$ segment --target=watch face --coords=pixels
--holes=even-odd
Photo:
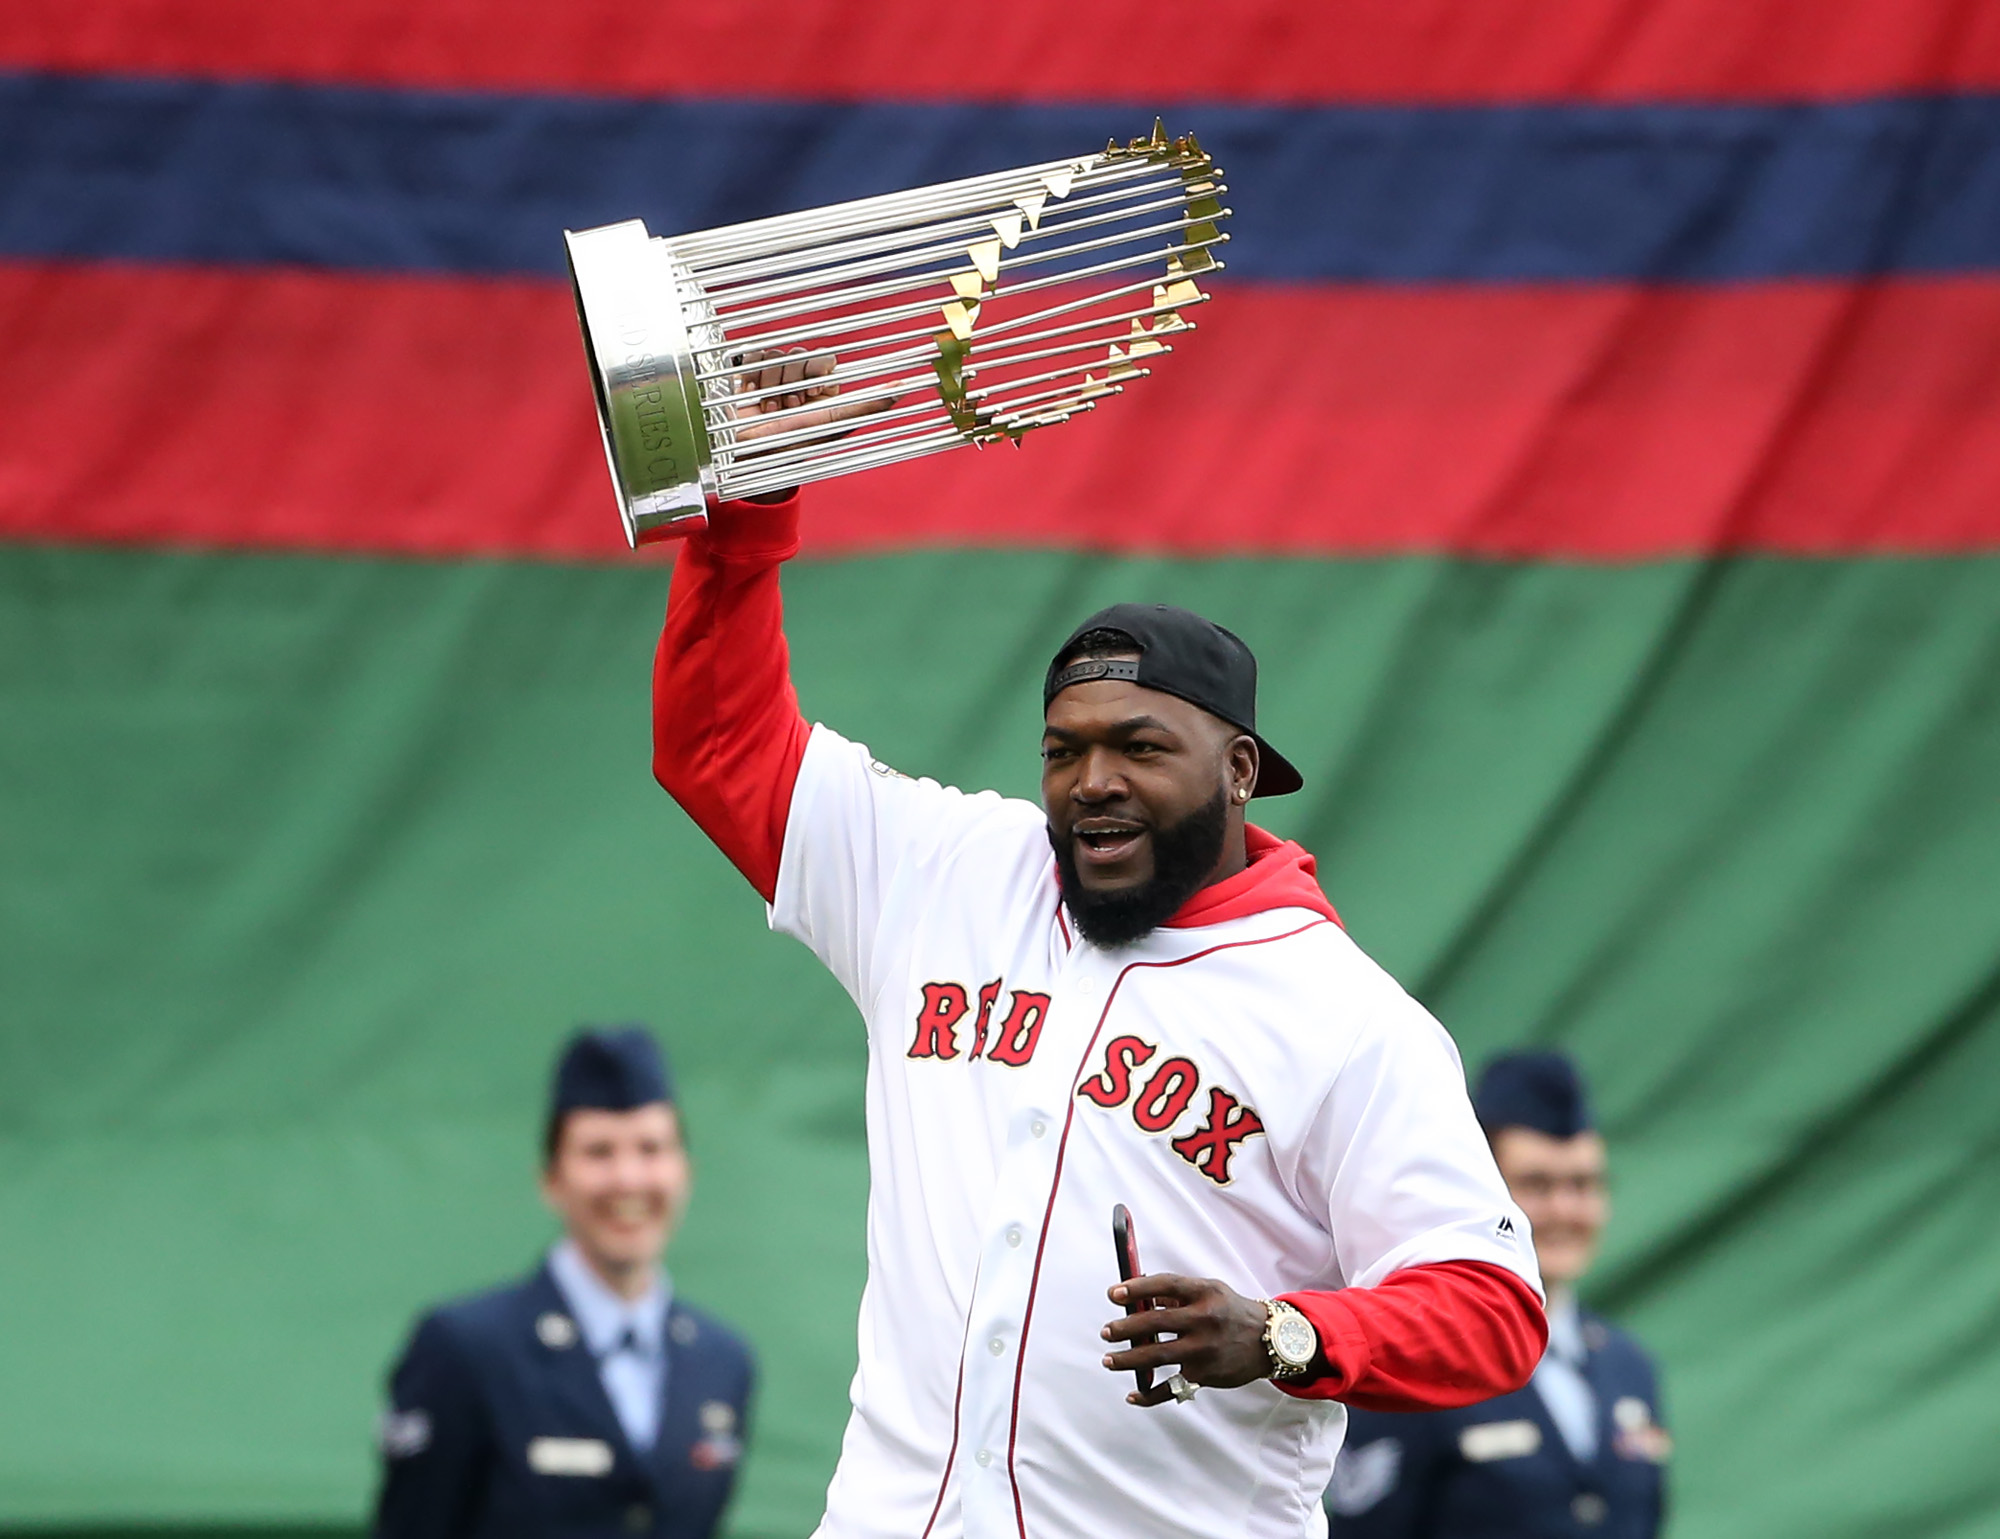
[[[1289,1364],[1302,1366],[1310,1361],[1317,1346],[1316,1334],[1308,1321],[1301,1315],[1288,1313],[1279,1318],[1273,1336],[1273,1345],[1277,1354]]]

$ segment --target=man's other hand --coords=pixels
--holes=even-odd
[[[829,378],[837,365],[834,353],[822,352],[762,350],[744,354],[743,371],[736,376],[736,397],[751,397],[733,405],[735,433],[738,442],[753,449],[758,439],[805,429],[816,429],[852,421],[889,409],[896,404],[897,396],[876,395],[854,400],[838,400],[838,385]],[[817,402],[827,403],[815,410],[799,410]]]
[[[1119,1373],[1142,1368],[1177,1370],[1190,1383],[1217,1388],[1236,1388],[1267,1376],[1272,1364],[1265,1344],[1266,1312],[1263,1302],[1245,1298],[1221,1281],[1170,1274],[1150,1274],[1114,1285],[1107,1293],[1113,1303],[1123,1305],[1133,1299],[1150,1300],[1155,1307],[1112,1320],[1100,1332],[1105,1341],[1139,1343],[1103,1357],[1103,1366]],[[1173,1398],[1170,1384],[1158,1381],[1151,1390],[1130,1392],[1127,1403],[1152,1407]],[[1165,1334],[1173,1340],[1151,1340]]]

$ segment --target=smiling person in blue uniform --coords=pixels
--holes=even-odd
[[[667,1065],[644,1027],[576,1032],[558,1059],[545,1131],[542,1193],[566,1232],[539,1268],[520,1282],[443,1306],[422,1317],[390,1380],[391,1404],[380,1425],[384,1475],[374,1527],[378,1539],[564,1539],[603,1535],[701,1539],[713,1532],[733,1486],[753,1377],[750,1351],[730,1329],[675,1297],[661,1257],[692,1191],[692,1171]]]
[[[1605,1144],[1593,1125],[1584,1085],[1570,1060],[1553,1052],[1525,1052],[1499,1057],[1483,1073],[1473,1103],[1514,1201],[1530,1220],[1538,1263],[1548,1291],[1549,1348],[1526,1388],[1463,1409],[1409,1414],[1354,1411],[1326,1499],[1334,1539],[1655,1539],[1663,1520],[1664,1468],[1672,1443],[1661,1422],[1655,1368],[1633,1337],[1580,1308],[1573,1289],[1592,1263],[1609,1210]]]

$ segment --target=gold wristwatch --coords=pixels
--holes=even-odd
[[[1269,1376],[1275,1380],[1287,1380],[1302,1376],[1310,1366],[1319,1351],[1317,1332],[1309,1320],[1295,1307],[1280,1300],[1266,1300],[1264,1305],[1267,1317],[1263,1340],[1272,1365]]]

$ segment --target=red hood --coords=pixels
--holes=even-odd
[[[1314,857],[1294,841],[1283,841],[1253,825],[1245,825],[1247,867],[1233,876],[1200,890],[1165,923],[1171,928],[1188,928],[1210,925],[1281,907],[1306,908],[1339,924],[1339,916],[1316,881]]]

